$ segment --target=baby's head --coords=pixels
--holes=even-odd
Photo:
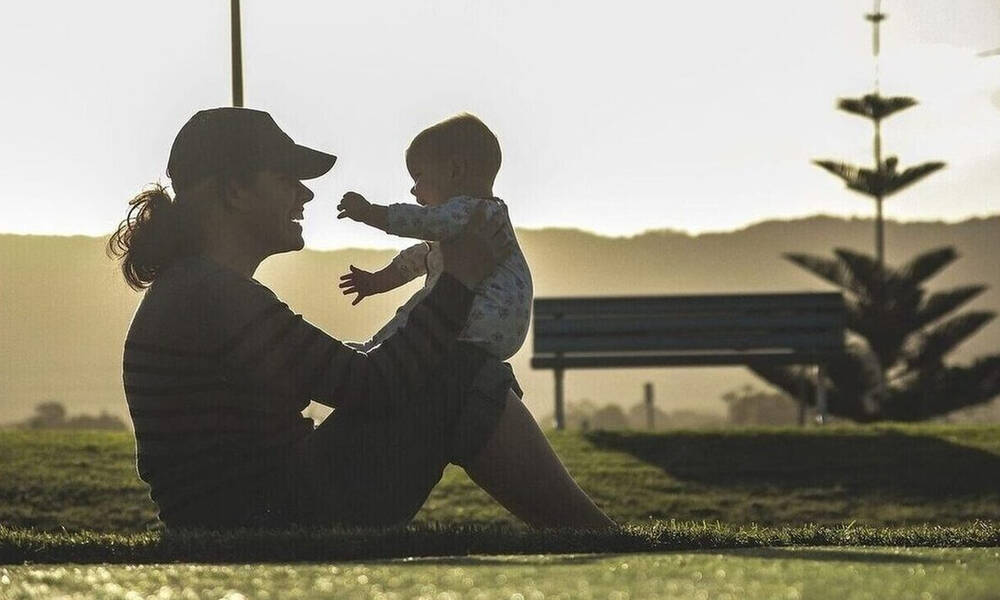
[[[415,183],[411,191],[420,204],[432,206],[442,204],[454,196],[463,195],[478,197],[491,197],[493,184],[501,163],[501,150],[496,136],[476,117],[467,113],[462,113],[425,129],[414,138],[406,152],[406,166]]]

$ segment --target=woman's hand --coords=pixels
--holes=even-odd
[[[487,220],[484,205],[480,204],[473,212],[463,232],[453,239],[440,242],[444,265],[444,271],[449,273],[469,289],[473,289],[495,269],[513,251],[514,241],[505,230],[505,221],[501,213],[497,212]]]

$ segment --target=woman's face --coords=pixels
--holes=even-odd
[[[244,224],[250,239],[256,244],[259,252],[265,256],[285,252],[301,250],[304,246],[302,235],[302,227],[299,222],[303,219],[304,204],[310,201],[315,195],[302,182],[293,176],[283,172],[267,169],[252,175],[246,186],[239,186],[240,204]]]

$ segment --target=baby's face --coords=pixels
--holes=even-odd
[[[406,158],[407,168],[414,183],[410,191],[414,196],[419,204],[426,206],[436,206],[442,204],[454,195],[453,191],[454,183],[449,166],[445,161],[433,160],[423,156],[419,153],[408,153]]]

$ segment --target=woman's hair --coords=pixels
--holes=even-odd
[[[119,260],[122,272],[128,285],[137,291],[149,286],[163,271],[178,259],[196,253],[198,245],[193,226],[197,226],[190,217],[188,208],[171,196],[163,185],[154,182],[129,201],[129,212],[108,241],[107,248],[108,256]]]

